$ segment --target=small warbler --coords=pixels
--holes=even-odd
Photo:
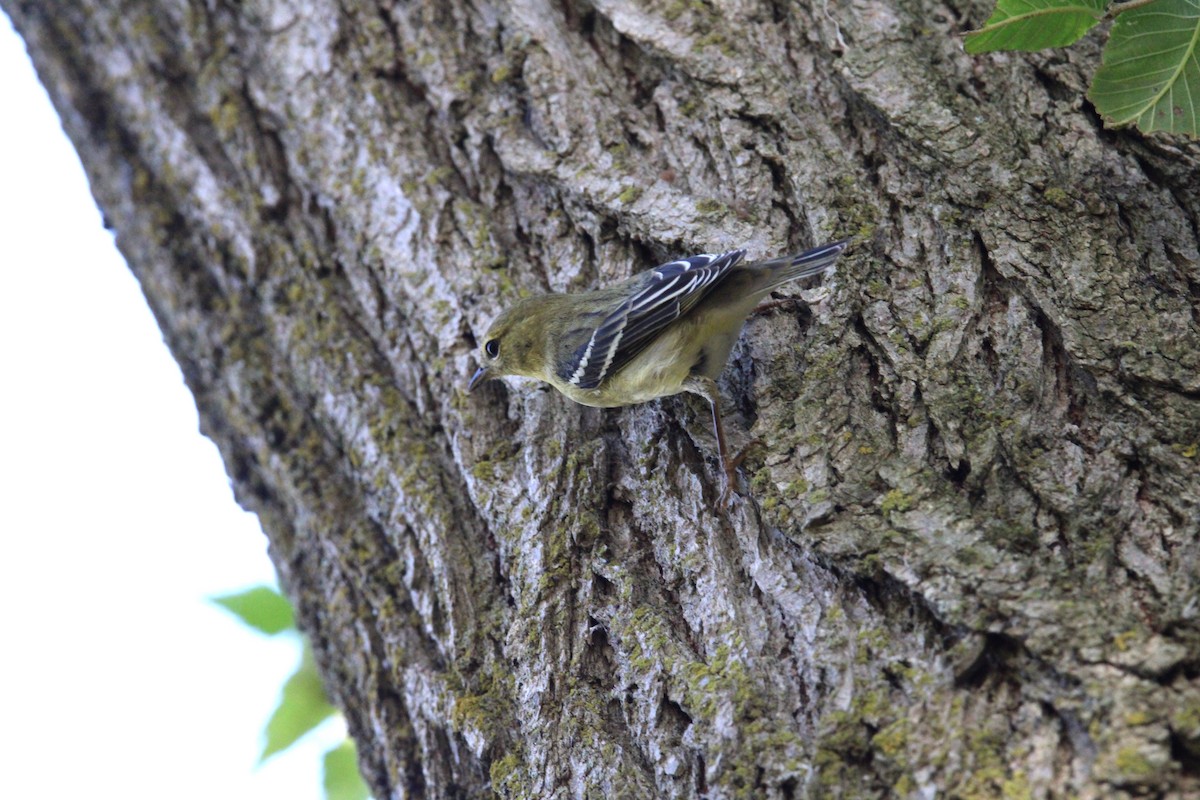
[[[469,382],[468,392],[485,380],[511,374],[543,380],[575,402],[596,407],[626,406],[684,392],[702,395],[711,407],[720,460],[726,479],[721,502],[728,502],[742,454],[730,460],[721,419],[716,379],[722,370],[747,316],[766,295],[787,282],[819,274],[831,266],[850,241],[844,239],[796,255],[743,265],[744,250],[698,255],[666,263],[608,287],[575,294],[548,294],[523,299],[496,317],[483,340],[481,365]]]

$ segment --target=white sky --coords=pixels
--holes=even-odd
[[[216,447],[199,434],[195,406],[135,282],[102,225],[78,161],[7,17],[0,13],[0,287],[0,620],[3,632],[0,677],[6,699],[0,721],[0,797],[275,798],[321,798],[320,754],[342,736],[336,725],[328,725],[300,746],[256,769],[262,729],[299,654],[296,645],[259,636],[207,601],[208,597],[275,580],[257,519],[236,507]]]

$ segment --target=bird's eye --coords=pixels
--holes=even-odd
[[[499,353],[499,343],[498,339],[490,339],[485,343],[484,348],[486,355],[490,358],[494,359],[498,357]]]

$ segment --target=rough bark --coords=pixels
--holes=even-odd
[[[1082,94],[1099,57],[1095,38],[1067,52],[968,58],[958,35],[987,16],[984,4],[600,0],[412,3],[162,2],[145,5],[4,0],[85,163],[97,198],[196,396],[204,431],[219,444],[240,501],[261,516],[278,570],[360,748],[363,771],[378,797],[607,797],[977,796],[1168,796],[1200,791],[1200,520],[1199,149],[1193,144],[1104,130]],[[765,444],[746,464],[752,496],[723,514],[706,408],[681,398],[610,412],[581,408],[536,385],[498,384],[464,395],[477,337],[503,305],[526,292],[590,288],[676,255],[744,245],[757,258],[851,234],[860,236],[818,304],[789,303],[750,320],[723,383],[734,439]]]

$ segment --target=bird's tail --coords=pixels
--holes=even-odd
[[[850,243],[852,239],[845,239],[817,247],[796,255],[783,257],[760,263],[756,267],[760,269],[771,270],[772,278],[764,291],[769,291],[790,281],[817,275],[832,266],[840,254]]]

